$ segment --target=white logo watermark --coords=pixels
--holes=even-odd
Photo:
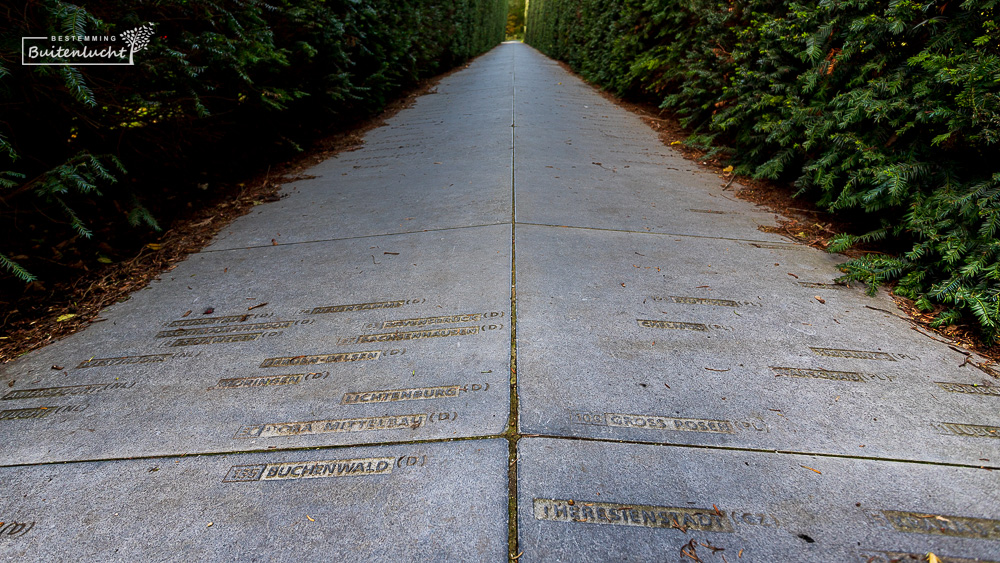
[[[66,65],[73,66],[96,65],[121,65],[126,66],[134,64],[134,54],[145,49],[153,36],[155,24],[150,22],[139,27],[125,31],[117,35],[52,36],[48,37],[22,37],[22,65]]]

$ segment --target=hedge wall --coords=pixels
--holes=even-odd
[[[251,163],[297,150],[296,140],[307,140],[329,126],[357,120],[382,108],[393,96],[422,77],[441,72],[502,42],[507,14],[507,0],[239,0],[98,0],[79,5],[61,0],[39,0],[0,7],[0,192],[0,273],[32,281],[32,272],[57,258],[68,241],[78,247],[96,232],[99,239],[108,222],[125,221],[145,229],[158,227],[148,210],[151,202],[173,197],[197,202],[201,191],[185,189],[201,183],[198,171]],[[156,32],[148,48],[135,55],[135,66],[21,66],[22,36],[113,35],[149,22]],[[29,254],[13,260],[13,247]]]
[[[866,235],[836,238],[833,251],[862,241],[885,240],[887,247],[901,249],[897,255],[873,254],[851,261],[844,269],[847,279],[865,281],[873,292],[880,283],[898,281],[895,292],[914,299],[926,311],[939,304],[938,324],[951,324],[971,313],[990,344],[1000,335],[1000,158],[997,142],[1000,135],[1000,29],[995,21],[998,0],[828,0],[795,2],[787,0],[529,0],[526,41],[551,56],[567,61],[587,78],[619,94],[645,94],[683,117],[684,124],[696,132],[689,141],[729,154],[738,173],[793,182],[801,194],[832,210],[848,210],[861,216],[859,223],[874,227]]]

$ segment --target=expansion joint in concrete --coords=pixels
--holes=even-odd
[[[512,66],[511,77],[511,175],[510,179],[511,193],[511,261],[510,328],[510,411],[506,434],[508,443],[508,535],[509,559],[511,563],[517,561],[521,554],[518,547],[518,515],[517,472],[518,452],[517,448],[519,437],[517,374],[517,321],[516,266],[516,210],[515,159],[516,154],[515,137],[515,99],[516,93],[515,82],[516,68]]]
[[[124,457],[105,457],[67,461],[63,460],[55,461],[38,461],[26,463],[18,463],[0,464],[0,468],[35,467],[51,465],[67,465],[124,461],[177,459],[207,457],[224,457],[248,454],[275,453],[282,452],[351,450],[366,447],[387,447],[409,445],[448,443],[497,439],[508,439],[507,433],[498,435],[491,434],[448,438],[436,438],[417,440],[380,441],[314,446],[303,446],[233,449],[222,451],[195,452],[179,454],[173,453],[169,454],[132,456]]]

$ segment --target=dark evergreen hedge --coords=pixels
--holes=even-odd
[[[865,236],[837,238],[834,251],[861,241],[886,239],[909,250],[895,256],[875,254],[848,263],[845,277],[869,283],[871,290],[885,281],[898,280],[897,293],[916,299],[923,309],[946,305],[937,322],[948,325],[971,313],[991,344],[1000,332],[1000,188],[1000,32],[996,20],[997,0],[828,0],[799,2],[770,0],[530,0],[526,41],[553,57],[567,61],[585,77],[617,93],[653,95],[664,108],[674,109],[696,133],[689,142],[729,153],[739,173],[794,182],[801,194],[832,210],[855,210],[872,229]]]
[[[167,0],[160,1],[100,0],[78,5],[62,0],[41,0],[0,6],[0,235],[0,270],[29,281],[34,277],[9,256],[9,248],[30,239],[40,254],[74,236],[90,237],[95,218],[121,217],[134,225],[157,226],[144,203],[163,196],[165,179],[195,185],[194,171],[230,162],[246,162],[296,148],[295,141],[329,125],[353,121],[378,110],[405,87],[487,50],[503,40],[507,13],[507,0]],[[21,66],[22,36],[111,35],[148,23],[156,24],[150,47],[135,55],[135,66]]]

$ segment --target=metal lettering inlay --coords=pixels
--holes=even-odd
[[[264,438],[350,432],[410,429],[414,430],[433,422],[455,421],[458,413],[419,413],[416,414],[393,415],[374,417],[335,419],[301,422],[273,423],[240,427],[233,439]]]
[[[993,426],[943,422],[931,422],[931,427],[939,433],[944,434],[966,437],[985,438],[1000,438],[1000,427]]]
[[[695,419],[613,413],[605,413],[605,420],[607,425],[612,427],[639,428],[663,430],[714,433],[725,433],[730,434],[735,432],[733,426],[729,421],[721,420]]]
[[[652,296],[648,298],[655,302],[662,302],[691,305],[707,305],[725,307],[742,307],[746,306],[759,307],[764,305],[758,301],[739,301],[724,299],[717,299],[686,296]]]
[[[668,296],[667,299],[670,302],[682,304],[696,304],[731,307],[739,307],[741,303],[732,300],[714,299],[696,297],[674,296]]]
[[[200,345],[218,344],[255,341],[262,337],[264,333],[254,333],[230,335],[183,338],[176,340],[169,345],[172,347]]]
[[[679,418],[650,415],[611,413],[596,414],[586,413],[571,413],[571,419],[578,424],[596,425],[623,428],[636,428],[669,431],[697,432],[731,434],[735,433],[734,425],[731,421],[706,419]]]
[[[320,373],[304,373],[254,377],[232,378],[220,379],[215,387],[208,389],[213,390],[266,387],[298,384],[304,381],[315,379],[324,379],[329,376],[329,372],[322,372]]]
[[[994,540],[1000,540],[1000,520],[921,513],[903,511],[883,510],[882,513],[895,530],[901,532]]]
[[[375,360],[381,358],[382,351],[362,351],[357,352],[316,355],[306,355],[291,357],[278,357],[265,359],[260,366],[261,368],[280,367],[348,362],[370,360]]]
[[[389,402],[457,397],[461,389],[459,385],[447,386],[374,391],[366,392],[349,392],[344,394],[341,404],[355,404]]]
[[[402,157],[423,154],[423,151],[410,151],[408,152],[397,152],[385,155],[361,156],[356,157],[352,156],[345,157],[343,160],[347,163],[364,161],[383,160],[394,160]]]
[[[811,248],[809,246],[790,243],[785,244],[779,243],[748,242],[741,243],[741,244],[763,249],[779,249],[783,250],[787,249],[800,250]]]
[[[404,300],[398,300],[394,301],[376,302],[367,303],[340,305],[334,306],[318,307],[305,311],[308,314],[319,314],[358,311],[371,310],[402,307],[407,302]]]
[[[30,522],[19,522],[15,520],[9,521],[3,520],[5,521],[0,521],[0,541],[22,537],[32,530],[36,522],[32,521]]]
[[[798,282],[798,285],[809,288],[828,289],[843,289],[848,286],[834,283],[805,282]]]
[[[1000,386],[988,385],[965,384],[952,382],[935,382],[936,385],[949,392],[968,394],[995,396],[1000,396]]]
[[[77,366],[77,369],[106,366],[112,366],[138,364],[163,362],[170,358],[173,354],[159,354],[157,355],[129,356],[110,358],[93,358],[82,362]]]
[[[85,405],[77,405],[73,406],[54,406],[30,408],[0,410],[0,420],[40,419],[63,412],[81,412],[88,407]]]
[[[477,326],[452,327],[451,328],[414,331],[408,331],[387,333],[367,334],[360,335],[355,339],[348,342],[350,343],[366,343],[415,340],[431,338],[470,335],[478,334],[481,328]]]
[[[36,419],[43,418],[51,414],[52,410],[56,407],[38,407],[36,408],[10,409],[0,411],[0,420]]]
[[[813,353],[822,356],[874,360],[897,361],[891,354],[883,352],[862,351],[841,349],[837,349],[810,347]]]
[[[214,317],[178,320],[170,322],[168,326],[174,327],[187,326],[197,326],[215,324],[223,324],[233,322],[243,322],[257,316],[253,314],[246,314],[244,315],[237,315],[218,317]]]
[[[394,458],[359,458],[355,459],[328,460],[250,465],[232,466],[222,482],[240,482],[307,479],[314,478],[376,475],[387,475],[392,473]]]
[[[734,533],[734,528],[725,512],[715,509],[686,508],[647,505],[598,502],[579,500],[563,500],[535,498],[533,502],[533,511],[535,519],[540,520],[647,527],[652,528],[673,528],[688,531]]]
[[[473,314],[463,314],[443,316],[383,321],[382,328],[418,327],[441,324],[451,324],[469,322],[475,322],[481,320],[484,315],[477,313]]]
[[[4,400],[31,399],[93,394],[102,391],[116,389],[122,389],[134,387],[135,382],[115,382],[113,383],[69,386],[18,390],[9,392],[1,398]]]
[[[168,331],[161,331],[156,334],[156,338],[164,338],[186,336],[207,335],[246,332],[257,330],[274,330],[288,328],[294,325],[296,321],[275,321],[277,322],[255,323],[240,325],[228,325],[207,327],[188,329],[179,329]]]
[[[674,329],[681,330],[704,331],[708,331],[708,326],[704,324],[698,323],[652,320],[637,319],[638,326],[649,328]]]
[[[862,373],[816,369],[797,368],[783,367],[774,367],[770,367],[776,376],[786,376],[806,378],[822,379],[842,381],[867,382],[867,380]]]

